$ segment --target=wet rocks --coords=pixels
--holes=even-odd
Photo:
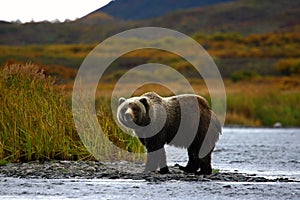
[[[170,167],[170,173],[163,175],[155,172],[147,173],[143,173],[144,165],[141,163],[131,163],[123,161],[121,162],[113,162],[105,163],[94,161],[53,161],[41,163],[37,161],[33,162],[25,163],[18,163],[8,164],[4,166],[0,166],[0,177],[28,178],[39,179],[41,178],[46,179],[68,179],[72,178],[81,179],[123,179],[144,180],[150,182],[177,181],[184,181],[193,182],[197,181],[206,182],[212,181],[223,182],[295,182],[295,180],[291,180],[287,178],[268,179],[264,177],[260,177],[250,173],[249,175],[236,172],[219,172],[208,175],[202,175],[188,174],[181,171],[176,167]]]

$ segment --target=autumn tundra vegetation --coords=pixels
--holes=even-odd
[[[94,159],[84,147],[76,131],[71,112],[71,99],[72,85],[81,62],[95,46],[95,44],[53,44],[49,45],[0,46],[1,57],[0,82],[0,135],[0,159],[10,161],[22,161],[60,159]],[[276,33],[254,34],[245,36],[235,33],[196,34],[192,37],[199,42],[208,51],[215,61],[224,79],[227,97],[227,110],[225,126],[235,125],[246,126],[273,126],[274,123],[279,122],[285,127],[300,126],[300,114],[299,110],[300,92],[300,34],[293,32],[287,33]],[[173,53],[152,49],[145,49],[128,53],[117,59],[110,66],[111,70],[101,78],[105,86],[97,96],[96,104],[98,120],[110,140],[119,147],[130,151],[143,152],[143,148],[137,139],[124,133],[113,120],[110,108],[110,97],[114,85],[126,70],[141,64],[153,62],[169,65],[187,77],[197,93],[209,99],[209,94],[203,80],[197,76],[192,66],[183,59]],[[136,93],[141,94],[152,88],[166,96],[172,93],[158,86],[152,87],[146,86]],[[107,158],[115,158],[121,155],[103,147],[98,151],[103,151]]]

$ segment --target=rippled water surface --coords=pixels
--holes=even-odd
[[[234,128],[225,128],[219,142],[218,142],[213,155],[213,168],[229,171],[236,171],[246,173],[253,173],[266,176],[276,176],[293,177],[300,180],[300,129],[272,129]],[[182,149],[174,150],[177,148],[170,147],[169,156],[169,165],[177,162],[181,162],[185,163],[187,160],[184,149],[182,154],[177,152]]]
[[[75,198],[82,199],[202,199],[300,199],[300,183],[295,182],[281,183],[272,182],[264,183],[248,183],[226,182],[191,182],[173,181],[158,183],[149,183],[145,181],[122,180],[86,179],[30,179],[0,178],[0,199],[71,199]],[[216,147],[213,157],[213,167],[225,171],[237,171],[241,173],[249,173],[270,178],[283,177],[300,180],[300,129],[266,129],[226,128],[221,138]],[[186,151],[184,150],[171,147],[167,147],[168,164],[183,163],[187,161]]]

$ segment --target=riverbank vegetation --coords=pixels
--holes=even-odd
[[[61,159],[80,160],[91,160],[95,159],[85,148],[77,132],[72,118],[71,103],[71,95],[70,86],[63,90],[64,84],[59,84],[50,76],[46,76],[44,71],[39,66],[32,64],[12,64],[1,68],[0,73],[0,102],[1,106],[0,119],[0,160],[7,160],[13,162],[21,161]],[[299,105],[300,97],[300,81],[299,76],[290,76],[288,77],[260,77],[234,82],[229,79],[225,80],[225,84],[227,96],[227,112],[225,125],[260,126],[271,126],[278,121],[285,127],[294,126],[300,126],[300,109]],[[101,91],[101,96],[97,97],[96,104],[98,120],[107,138],[117,146],[122,149],[132,152],[142,153],[144,150],[138,139],[123,132],[114,121],[111,113],[109,95],[111,94],[112,84],[106,84],[107,91]],[[101,159],[126,159],[122,153],[109,149],[109,145],[96,145],[96,148],[101,148],[95,151],[101,153]],[[209,98],[204,82],[200,80],[191,81],[197,93]],[[139,154],[133,154],[136,155],[128,159],[144,159],[141,157],[134,157]],[[96,143],[105,139],[100,138]]]
[[[288,77],[260,77],[236,82],[228,81],[225,83],[227,98],[227,105],[226,124],[249,126],[273,126],[276,122],[280,122],[285,127],[300,126],[300,107],[298,102],[300,101],[300,76],[290,76]]]
[[[0,69],[0,160],[6,160],[12,162],[38,160],[42,161],[55,159],[60,160],[91,160],[96,159],[86,149],[82,143],[74,125],[71,108],[71,96],[63,91],[62,86],[56,83],[55,79],[45,75],[44,71],[39,66],[32,64],[13,64],[5,66]],[[115,143],[119,147],[129,151],[144,151],[137,139],[133,139],[129,140],[129,136],[121,131],[117,126],[111,127],[112,116],[109,113],[108,101],[99,99],[99,122],[104,128],[104,132],[111,142]],[[103,146],[100,142],[97,146],[98,150],[101,154],[103,160],[112,159],[138,159],[136,158],[125,158],[122,153],[113,151],[107,146]]]

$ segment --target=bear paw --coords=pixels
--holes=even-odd
[[[162,168],[159,170],[160,175],[161,174],[166,174],[170,173],[170,172],[167,166]]]
[[[179,169],[187,173],[196,173],[198,169],[194,168],[196,167],[187,166],[185,167],[178,164],[175,164],[175,167],[179,167]]]
[[[198,172],[196,172],[196,175],[208,175],[212,174],[212,168],[210,167],[205,168],[202,169]]]

